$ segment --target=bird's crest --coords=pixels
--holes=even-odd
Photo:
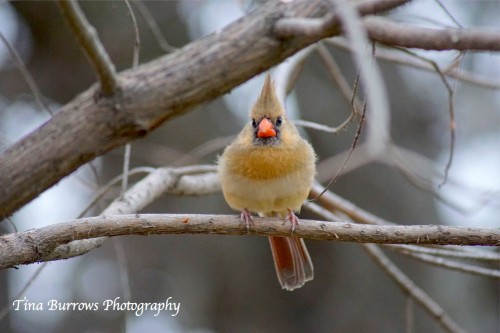
[[[260,94],[256,102],[252,108],[250,114],[252,118],[259,119],[265,117],[269,117],[273,119],[280,115],[284,115],[284,109],[276,94],[275,87],[270,75],[268,74],[266,78]]]

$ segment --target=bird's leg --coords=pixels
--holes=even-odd
[[[246,209],[243,209],[240,215],[240,220],[245,223],[247,231],[248,232],[251,225],[253,225],[253,219],[250,212],[245,208]]]
[[[285,219],[285,224],[288,220],[291,224],[291,228],[292,234],[298,226],[299,222],[299,219],[291,209],[288,209],[288,214],[286,218]]]

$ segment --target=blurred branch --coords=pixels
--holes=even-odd
[[[372,158],[379,158],[383,155],[386,155],[387,149],[392,141],[390,135],[390,115],[389,104],[385,87],[381,72],[376,62],[373,61],[373,56],[366,47],[368,44],[367,36],[358,13],[350,2],[339,0],[334,0],[335,6],[338,12],[340,21],[352,47],[353,57],[359,72],[359,77],[363,84],[366,92],[366,102],[369,106],[370,120],[367,125],[367,133],[366,138],[362,145],[366,163]],[[323,195],[340,174],[347,167],[347,163],[350,161],[360,135],[365,115],[366,109],[365,107],[352,145],[347,154],[343,154],[344,159],[329,182],[319,194],[311,200],[314,200]],[[353,99],[355,95],[353,92]]]
[[[316,201],[320,202],[322,206],[329,210],[339,211],[348,216],[354,221],[358,223],[366,224],[379,225],[396,225],[395,223],[385,220],[358,207],[353,203],[345,199],[330,191],[326,191],[323,195],[316,200]],[[312,188],[310,196],[314,197],[323,191],[323,187],[320,183],[315,183]]]
[[[130,16],[134,32],[133,56],[132,65],[132,69],[136,69],[139,63],[140,51],[141,46],[139,29],[137,23],[135,15],[131,6],[128,0],[124,0],[126,6]],[[125,148],[123,159],[123,171],[121,197],[124,194],[128,187],[129,173],[131,154],[131,143],[126,143]],[[114,247],[117,248],[118,244]]]
[[[141,46],[140,36],[139,29],[135,15],[133,10],[130,4],[129,0],[124,0],[125,4],[126,4],[127,10],[130,16],[134,32],[133,54],[132,68],[134,69],[138,66]]]
[[[96,71],[101,87],[101,92],[103,96],[110,96],[114,94],[118,88],[118,83],[115,68],[99,39],[96,31],[87,20],[76,0],[59,0],[59,5],[69,25],[92,65]]]
[[[116,183],[123,180],[124,176],[123,173],[108,181],[105,185],[101,186],[97,192],[90,201],[84,209],[79,214],[78,218],[84,217],[88,212],[91,209],[111,190]],[[141,173],[145,173],[149,174],[155,171],[157,169],[150,167],[138,167],[128,171],[127,176],[129,177],[133,175]]]
[[[6,47],[9,53],[11,59],[14,64],[21,74],[28,85],[35,98],[36,102],[40,108],[46,111],[52,116],[55,115],[50,108],[45,102],[43,96],[34,79],[29,71],[25,65],[21,57],[14,47],[3,34],[0,30],[0,38]]]
[[[329,12],[322,18],[285,17],[277,22],[274,28],[274,34],[279,38],[287,38],[299,36],[313,38],[319,36],[325,37],[327,35],[340,33],[339,28],[340,18],[337,12]],[[412,0],[384,0],[382,1],[364,1],[358,4],[357,8],[359,15],[363,16],[372,13],[387,11],[395,8],[410,2]],[[329,3],[327,7],[332,7]]]
[[[442,258],[427,254],[420,253],[416,253],[411,250],[403,248],[398,246],[399,247],[390,247],[395,251],[431,265],[432,265],[448,269],[472,274],[500,279],[500,270],[491,269],[473,265],[462,263],[455,261]]]
[[[145,21],[162,50],[168,53],[177,50],[177,48],[170,45],[164,36],[162,32],[158,26],[154,18],[149,10],[142,0],[138,1],[133,1],[132,4],[138,9],[139,13]]]
[[[6,150],[0,156],[0,219],[8,216],[65,176],[92,159],[132,140],[145,135],[167,120],[180,115],[200,104],[212,100],[322,38],[332,36],[334,32],[326,32],[313,38],[298,36],[290,40],[280,39],[273,33],[275,26],[285,17],[320,17],[329,13],[330,3],[326,0],[297,0],[287,4],[271,1],[226,27],[190,44],[179,50],[132,70],[125,71],[118,76],[121,91],[111,99],[97,98],[98,87],[94,86],[82,93],[63,107],[52,119]],[[74,3],[60,0],[61,5],[85,43],[90,43],[86,52],[98,52],[93,44],[96,40],[74,11]],[[374,0],[363,6],[365,15],[396,6],[404,1],[394,1],[389,8],[386,0]],[[116,88],[112,76],[105,74],[113,71],[95,55],[104,81],[109,80],[109,90]],[[85,33],[81,31],[82,25],[86,27]],[[376,3],[386,5],[378,7]]]
[[[165,234],[209,234],[232,235],[291,236],[290,226],[275,218],[265,218],[255,217],[249,232],[246,225],[240,221],[239,215],[166,214],[137,214],[133,215],[118,215],[84,218],[21,232],[0,236],[0,269],[44,260],[58,246],[76,240],[86,240],[111,236]],[[301,220],[300,227],[294,231],[292,236],[320,240],[332,240],[363,243],[398,244],[480,245],[487,246],[500,246],[500,229],[494,229],[425,225],[403,226],[378,226],[336,222]]]
[[[500,89],[500,81],[496,81],[484,76],[462,69],[453,67],[445,70],[441,69],[441,71],[444,75],[458,79],[458,80],[476,85],[489,89],[493,89],[497,90]],[[435,72],[434,66],[427,61],[423,62],[419,62],[411,57],[400,54],[401,52],[379,47],[375,55],[376,58],[381,60],[388,61],[392,63],[399,64],[418,69]],[[334,46],[345,50],[352,50],[352,48],[344,38],[336,37],[327,39],[325,41]]]
[[[292,56],[282,63],[277,66],[273,76],[274,76],[275,87],[278,98],[285,106],[286,104],[286,97],[292,90],[295,85],[298,78],[301,72],[304,67],[305,62],[311,54],[315,49],[316,45],[312,45],[303,49]]]
[[[454,333],[466,333],[444,310],[439,304],[435,301],[423,290],[419,287],[405,274],[384,254],[380,248],[372,244],[365,244],[363,247],[370,256],[392,279],[404,292],[410,295],[416,301],[430,314],[436,319],[447,332]]]
[[[469,251],[465,248],[456,248],[448,250],[440,248],[427,248],[414,246],[394,245],[386,245],[392,250],[396,251],[432,265],[439,266],[445,268],[483,276],[494,277],[500,278],[500,271],[488,269],[476,266],[463,264],[453,261],[440,258],[440,256],[446,256],[456,258],[469,259],[487,261],[500,261],[500,255],[490,252],[477,250]],[[351,220],[360,223],[376,225],[391,225],[395,226],[396,224],[382,219],[356,206],[352,203],[342,198],[330,191],[326,191],[323,196],[318,198],[323,207],[318,206],[313,203],[306,203],[305,206],[315,213],[325,218],[332,218],[331,211],[335,212],[340,216],[345,216],[344,220]],[[321,185],[315,184],[311,192],[312,197],[317,196],[322,189]]]
[[[496,262],[500,262],[500,253],[482,250],[474,249],[468,249],[464,252],[459,252],[457,251],[438,248],[430,248],[418,246],[400,245],[394,250],[401,253],[420,253],[433,255],[437,256],[464,259],[486,261]],[[393,248],[390,245],[386,247]]]
[[[437,29],[412,26],[394,22],[384,18],[376,17],[369,17],[362,20],[371,39],[380,43],[390,45],[396,45],[400,47],[417,48],[427,50],[465,50],[488,51],[500,51],[500,31],[496,30],[481,28],[447,29]]]
[[[448,179],[449,173],[453,160],[454,153],[455,147],[456,135],[455,131],[456,127],[455,117],[454,98],[455,89],[452,87],[447,78],[436,62],[432,60],[419,55],[416,53],[406,49],[397,47],[399,50],[421,60],[430,64],[438,75],[443,85],[446,89],[448,96],[448,110],[450,121],[449,120],[450,138],[450,143],[448,160],[445,167],[444,172],[444,176],[439,186],[440,187],[446,183]]]
[[[387,144],[386,149],[376,156],[371,155],[364,144],[359,145],[353,153],[349,163],[345,167],[343,173],[349,172],[369,163],[378,162],[388,166],[397,168],[409,181],[417,187],[433,194],[437,199],[458,210],[463,212],[467,212],[463,207],[463,201],[460,202],[443,196],[437,189],[432,179],[444,178],[443,173],[439,171],[436,163],[428,158],[411,150],[397,146],[393,141]],[[318,180],[321,182],[328,180],[332,169],[336,169],[342,166],[346,158],[350,154],[350,150],[346,150],[331,157],[323,159],[317,166]],[[487,193],[464,185],[458,180],[451,176],[447,181],[448,184],[459,187],[473,200],[478,202],[474,207],[470,207],[467,211],[473,211],[486,204],[487,200],[483,199],[479,200],[475,197],[483,198],[486,194],[490,198],[495,195],[492,193]],[[319,188],[315,186],[316,191]]]
[[[123,196],[111,203],[100,215],[130,214],[135,213],[144,208],[162,195],[167,193],[179,195],[195,196],[204,195],[215,192],[220,191],[220,186],[218,178],[214,172],[216,166],[204,165],[194,166],[175,168],[159,168],[152,172],[125,192]],[[102,237],[86,239],[75,241],[55,247],[53,252],[45,255],[41,260],[51,260],[64,259],[81,255],[101,246],[106,238]]]
[[[44,263],[39,266],[33,274],[20,290],[13,296],[15,297],[11,297],[12,300],[21,299],[25,294],[28,289],[37,278],[47,265],[48,264]],[[10,302],[10,304],[4,305],[0,311],[0,321],[2,321],[9,312],[14,308],[12,304],[14,303]]]
[[[461,328],[441,307],[432,297],[419,287],[384,254],[380,248],[374,244],[362,244],[363,248],[375,262],[397,285],[408,297],[417,301],[422,307],[426,311],[433,317],[449,332],[458,333],[464,332]],[[324,209],[313,203],[310,205],[318,215],[324,218],[334,220],[339,214],[333,206],[329,209]],[[346,219],[351,220],[347,214]],[[401,245],[390,245],[396,247]],[[339,215],[344,215],[341,211]],[[408,316],[408,308],[407,313]]]
[[[351,113],[347,120],[343,122],[345,125],[351,120],[353,116],[357,115],[359,116],[363,107],[361,103],[357,97],[354,90],[348,82],[334,58],[327,48],[323,43],[318,43],[317,47],[317,51],[323,61],[331,76],[334,81],[337,85],[341,94],[342,94],[343,98],[351,104],[352,108]]]
[[[218,137],[208,140],[184,154],[179,158],[172,163],[176,166],[185,165],[198,162],[200,158],[201,158],[207,155],[223,149],[228,145],[235,139],[236,135],[230,135],[228,136]]]
[[[368,156],[380,156],[386,151],[387,147],[391,141],[389,130],[390,124],[390,108],[383,78],[377,63],[373,59],[373,55],[367,47],[368,41],[365,29],[362,24],[361,19],[354,7],[350,2],[342,0],[334,0],[335,7],[339,13],[343,28],[348,39],[353,48],[353,59],[357,65],[360,77],[360,81],[364,84],[364,88],[366,92],[366,100],[368,107],[370,120],[366,125],[367,133],[366,138],[362,145],[366,146],[365,152],[369,154]],[[352,148],[347,154],[346,159],[352,154]],[[394,1],[388,1],[389,4]]]
[[[300,119],[295,119],[294,118],[293,123],[297,126],[308,128],[332,134],[337,134],[343,130],[352,117],[352,113],[349,117],[338,126],[336,127],[332,127],[314,122]]]

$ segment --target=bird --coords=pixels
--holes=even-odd
[[[268,73],[259,96],[250,111],[250,119],[231,144],[227,146],[219,157],[217,163],[224,199],[231,208],[241,212],[240,219],[249,228],[253,223],[252,212],[262,217],[278,217],[291,224],[292,233],[298,226],[299,220],[295,213],[300,211],[302,205],[307,198],[313,183],[316,171],[316,153],[310,144],[301,137],[296,127],[287,117],[284,107],[278,99],[272,78]],[[283,289],[290,291],[301,287],[308,281],[313,280],[314,270],[310,255],[302,238],[269,236],[269,241],[279,283]]]

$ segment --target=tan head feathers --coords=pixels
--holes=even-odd
[[[268,74],[266,78],[259,97],[254,105],[251,110],[250,116],[255,119],[259,119],[263,117],[267,117],[274,118],[280,115],[284,115],[284,109],[276,94],[275,87],[270,75]]]

